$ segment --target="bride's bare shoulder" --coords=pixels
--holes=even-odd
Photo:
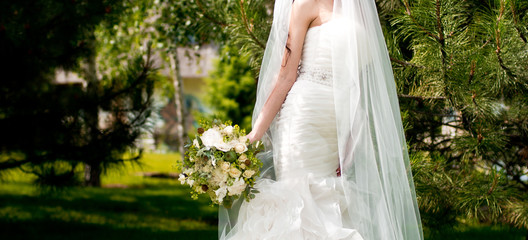
[[[295,15],[303,16],[301,18],[306,19],[310,21],[317,17],[318,9],[318,1],[320,0],[295,0],[293,1],[292,10]]]
[[[296,15],[302,16],[302,18],[307,20],[310,22],[309,26],[315,26],[320,25],[328,20],[328,19],[332,14],[333,4],[333,0],[293,0],[292,12]]]

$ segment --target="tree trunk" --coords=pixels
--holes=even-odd
[[[174,92],[174,98],[176,110],[177,124],[177,140],[178,138],[177,144],[178,144],[177,148],[181,155],[182,159],[183,159],[185,155],[185,151],[184,147],[187,135],[186,118],[183,91],[183,82],[182,78],[180,74],[179,64],[177,50],[175,50],[173,54],[172,52],[169,57],[171,70],[173,76]]]
[[[85,177],[84,182],[85,186],[98,187],[102,186],[101,185],[101,177],[102,170],[99,164],[85,164]]]
[[[83,69],[84,77],[87,82],[86,94],[91,98],[98,96],[97,95],[97,90],[98,82],[96,64],[95,36],[92,36],[87,42],[88,48],[90,48],[92,52],[85,60],[83,64]],[[90,146],[95,149],[96,147],[99,136],[99,111],[98,106],[85,106],[85,118],[87,129],[89,135],[87,141]],[[100,183],[101,168],[97,153],[94,152],[92,156],[85,156],[85,176],[84,180],[85,185],[99,187]]]

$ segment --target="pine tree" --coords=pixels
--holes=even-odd
[[[476,1],[435,0],[404,0],[401,8],[390,20],[390,28],[394,29],[388,43],[392,58],[403,111],[407,112],[409,127],[407,134],[415,157],[422,160],[413,162],[419,169],[415,179],[421,208],[429,216],[426,220],[463,216],[486,221],[503,222],[527,229],[527,181],[521,177],[526,173],[528,130],[528,45],[526,40],[528,20],[528,4],[524,1],[512,0]]]
[[[97,27],[104,22],[116,21],[124,9],[123,1],[84,1],[80,0],[68,1],[40,0],[36,1],[1,1],[0,6],[0,50],[2,57],[0,67],[3,75],[0,85],[0,130],[2,134],[0,138],[0,170],[19,167],[38,175],[37,184],[59,186],[71,185],[77,181],[75,169],[80,164],[86,164],[90,166],[88,185],[100,185],[100,174],[106,167],[124,162],[123,154],[126,150],[135,149],[135,141],[144,128],[151,111],[153,86],[153,69],[149,50],[143,54],[130,52],[125,66],[105,80],[100,79],[96,71],[97,43],[95,32]],[[54,83],[55,73],[58,68],[82,73],[88,85],[72,84],[65,85]],[[107,119],[105,126],[99,124],[101,110],[111,113],[112,118]]]

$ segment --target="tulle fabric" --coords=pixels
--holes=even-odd
[[[366,239],[413,240],[423,239],[420,216],[418,208],[400,112],[393,73],[387,49],[380,25],[374,0],[334,0],[334,20],[340,22],[343,27],[338,37],[333,38],[330,44],[333,60],[333,80],[338,139],[339,157],[342,168],[343,177],[349,182],[354,182],[353,187],[345,189],[346,202],[352,207],[345,218],[351,221],[350,225],[359,231]]]
[[[302,178],[275,181],[267,179],[258,182],[257,186],[262,192],[248,204],[242,203],[238,223],[226,237],[226,239],[239,240],[283,240],[364,240],[356,230],[344,228],[341,220],[342,212],[346,210],[346,203],[344,198],[342,182],[335,177],[321,178],[307,175]]]

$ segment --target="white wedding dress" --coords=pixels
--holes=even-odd
[[[225,238],[232,240],[295,240],[299,239],[328,240],[364,240],[356,229],[346,228],[349,224],[341,218],[347,210],[343,193],[344,183],[336,174],[336,170],[339,166],[337,143],[337,136],[332,79],[332,59],[330,45],[331,38],[338,29],[331,21],[320,26],[309,28],[305,39],[298,78],[289,92],[277,117],[275,126],[279,136],[274,136],[273,145],[276,180],[262,179],[257,182],[256,187],[260,192],[249,202],[244,201],[240,207],[237,223]]]

